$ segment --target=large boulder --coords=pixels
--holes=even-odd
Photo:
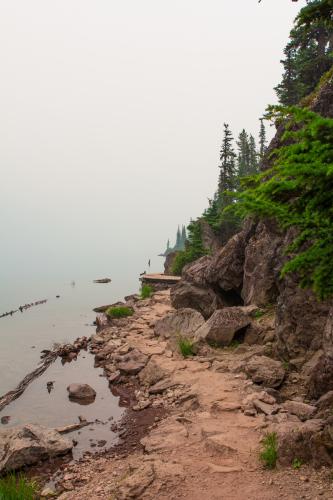
[[[243,340],[244,338],[246,328],[250,325],[251,319],[242,309],[241,307],[227,307],[222,309],[215,311],[208,321],[201,326],[196,332],[195,337],[195,341],[198,342],[204,341],[221,346],[229,346],[233,340]]]
[[[232,237],[227,243],[214,257],[206,272],[206,280],[211,285],[217,286],[224,292],[233,292],[237,296],[239,301],[243,282],[243,272],[246,241],[243,232],[241,232]]]
[[[162,339],[168,340],[171,338],[175,338],[180,336],[184,337],[193,338],[195,333],[204,323],[204,318],[198,311],[189,308],[185,308],[169,313],[161,319],[156,322],[154,330],[156,336],[160,337]]]
[[[245,371],[249,377],[253,380],[254,383],[262,385],[266,387],[275,388],[279,387],[282,383],[284,379],[285,375],[285,371],[280,361],[274,360],[266,356],[254,356],[248,360],[245,366]]]
[[[195,285],[182,280],[171,289],[171,301],[172,305],[175,309],[190,308],[194,309],[201,313],[206,319],[210,317],[216,309],[222,307],[222,303],[220,297],[210,288]]]
[[[209,287],[206,277],[207,268],[208,268],[212,261],[212,257],[208,255],[202,257],[191,263],[184,266],[182,273],[182,279],[187,282],[200,287]]]
[[[71,400],[89,400],[90,402],[94,401],[94,400],[96,396],[96,392],[92,387],[87,384],[72,383],[67,387],[68,395]]]
[[[27,465],[35,464],[42,460],[65,454],[69,452],[73,447],[73,443],[69,440],[62,437],[57,431],[33,424],[26,425],[12,428],[0,431],[0,474],[19,469]]]

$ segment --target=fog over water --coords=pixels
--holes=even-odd
[[[0,94],[0,222],[1,234],[0,257],[0,314],[23,303],[45,298],[51,299],[45,305],[0,321],[0,394],[16,382],[39,358],[30,345],[46,347],[54,340],[69,339],[93,330],[85,325],[92,322],[91,306],[114,300],[138,289],[138,274],[147,269],[147,260],[151,259],[153,272],[162,269],[162,259],[156,256],[164,249],[168,238],[174,239],[178,224],[184,224],[201,213],[216,188],[218,157],[223,122],[228,122],[236,136],[243,127],[257,136],[259,120],[267,104],[275,101],[274,88],[281,76],[280,60],[294,16],[305,1],[295,4],[288,0],[265,0],[259,5],[256,0],[172,0],[165,2],[154,0],[96,0],[0,0],[0,55],[1,65]],[[107,287],[92,285],[92,279],[109,275],[114,281]]]

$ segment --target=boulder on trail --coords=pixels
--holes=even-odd
[[[233,340],[239,339],[243,340],[246,328],[251,324],[251,318],[246,314],[245,314],[241,307],[227,307],[222,309],[215,311],[209,320],[196,331],[195,340],[197,342],[205,341],[220,346],[227,346],[231,344]]]
[[[12,428],[0,431],[0,473],[5,473],[19,469],[25,466],[35,464],[42,460],[66,454],[73,448],[73,443],[69,440],[61,436],[56,430],[43,427],[39,425],[31,424]]]
[[[67,388],[69,398],[73,400],[88,400],[92,402],[95,398],[96,396],[96,392],[92,387],[87,384],[71,383]]]
[[[248,360],[245,366],[245,371],[248,376],[252,379],[254,383],[261,384],[266,387],[275,388],[279,387],[282,383],[284,379],[285,375],[285,371],[283,367],[281,362],[270,358],[266,356],[254,356]]]
[[[204,318],[198,311],[189,308],[185,308],[169,313],[161,319],[156,322],[154,331],[156,336],[167,340],[176,338],[180,336],[184,337],[193,338],[196,332],[204,323]]]

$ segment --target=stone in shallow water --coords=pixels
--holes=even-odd
[[[56,430],[47,428],[34,424],[29,424],[0,431],[0,472],[7,472],[22,468],[23,466],[35,464],[41,460],[68,453],[73,447],[73,443],[69,440],[61,436]]]
[[[96,392],[92,387],[87,384],[83,384],[73,383],[68,386],[67,389],[69,397],[71,400],[86,401],[92,402],[94,401],[96,396]]]

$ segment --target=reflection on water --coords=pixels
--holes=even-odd
[[[74,439],[79,443],[73,450],[74,459],[80,458],[84,451],[102,450],[111,446],[116,441],[116,435],[111,429],[112,424],[122,416],[124,409],[120,407],[120,399],[110,391],[108,381],[103,375],[103,369],[93,367],[94,358],[89,352],[81,351],[77,359],[63,365],[59,359],[52,365],[40,377],[30,384],[22,396],[6,407],[0,414],[0,422],[4,417],[11,416],[7,424],[0,424],[0,429],[27,423],[35,423],[50,427],[62,427],[78,423],[80,418],[93,423],[67,435],[70,439]],[[89,384],[96,392],[96,398],[88,404],[80,405],[78,401],[68,399],[67,386],[72,383],[81,383]]]

